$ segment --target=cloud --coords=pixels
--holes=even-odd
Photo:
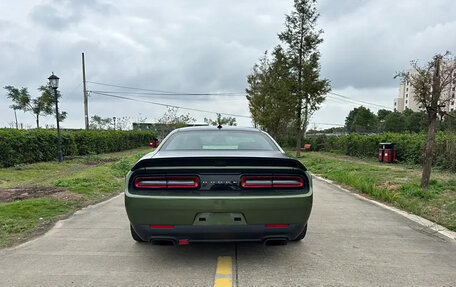
[[[87,18],[88,14],[94,13],[100,15],[108,15],[115,10],[113,6],[98,1],[80,0],[76,1],[66,0],[64,1],[53,1],[46,3],[37,5],[32,8],[29,16],[33,22],[51,30],[65,30],[72,25],[80,22]]]
[[[284,15],[292,10],[293,0],[243,1],[224,1],[202,0],[197,2],[180,0],[160,1],[121,0],[117,1],[54,1],[46,0],[34,2],[19,0],[0,4],[0,65],[4,73],[0,73],[0,85],[26,86],[33,92],[46,81],[52,71],[61,78],[62,108],[68,112],[68,118],[64,123],[65,127],[83,127],[81,52],[85,52],[87,79],[91,81],[153,89],[192,92],[243,92],[247,85],[246,77],[265,50],[270,50],[279,43],[277,35],[284,27]],[[325,30],[321,51],[322,76],[331,80],[333,89],[347,96],[392,106],[398,84],[393,78],[395,72],[407,69],[411,59],[429,60],[434,53],[454,49],[456,42],[456,2],[449,0],[430,1],[405,0],[401,1],[349,0],[340,1],[320,0],[318,4],[321,16],[317,25]],[[167,108],[149,104],[110,99],[92,95],[89,101],[89,115],[138,117],[139,112],[150,119],[157,119]],[[247,102],[243,97],[194,97],[160,96],[149,98],[155,101],[219,112],[249,114]],[[328,99],[322,109],[315,114],[312,121],[341,123],[352,106]],[[6,126],[14,118],[6,97],[0,97],[0,126]],[[205,117],[215,117],[209,113],[189,112],[200,121]],[[115,88],[88,84],[89,89],[110,90]],[[26,122],[33,124],[33,117],[18,115]],[[241,124],[250,125],[250,119],[238,119]]]
[[[393,79],[395,72],[409,68],[409,60],[418,59],[425,61],[431,58],[433,54],[446,51],[455,47],[456,22],[453,20],[456,13],[456,4],[452,1],[396,1],[392,0],[380,1],[326,1],[321,2],[321,25],[325,31],[324,37],[325,41],[322,47],[322,60],[323,74],[328,77],[337,88],[342,88],[350,85],[362,88],[371,87],[377,87],[397,85],[397,81]]]

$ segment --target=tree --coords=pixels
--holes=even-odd
[[[106,118],[101,118],[100,116],[96,115],[95,115],[91,117],[89,127],[90,129],[99,130],[105,130],[112,129],[113,125],[113,118],[108,117]]]
[[[276,140],[290,125],[294,119],[295,101],[292,92],[292,77],[289,62],[281,47],[277,46],[271,54],[272,59],[269,59],[267,52],[260,60],[260,64],[254,66],[253,73],[247,77],[250,87],[246,89],[249,106],[255,126],[259,126],[271,134]]]
[[[377,116],[368,109],[363,106],[351,110],[345,121],[345,127],[348,132],[363,133],[372,133],[377,131],[377,127],[378,121]]]
[[[222,117],[220,113],[217,113],[217,118],[218,119],[214,120],[208,118],[204,118],[204,122],[210,125],[215,126],[221,125],[221,126],[225,125],[230,126],[235,126],[237,125],[236,120],[236,118],[232,117]]]
[[[188,114],[184,115],[178,115],[178,108],[173,107],[169,107],[167,111],[157,120],[158,124],[154,124],[154,128],[157,138],[161,140],[162,139],[173,130],[177,128],[186,127],[189,123],[197,121]]]
[[[115,129],[123,130],[127,130],[131,128],[131,121],[130,117],[124,116],[120,118],[117,118],[117,123],[116,121]]]
[[[439,115],[443,117],[446,113],[443,108],[451,101],[451,83],[453,82],[456,69],[456,60],[448,53],[435,55],[432,60],[423,66],[418,65],[417,61],[411,61],[413,72],[403,72],[395,76],[400,77],[404,81],[408,81],[415,91],[415,99],[426,112],[426,117],[427,135],[421,183],[421,188],[428,188],[431,174],[437,121]]]
[[[385,130],[385,119],[389,114],[394,113],[392,111],[384,109],[379,109],[377,113],[378,123],[378,132],[384,132]]]
[[[451,111],[453,112],[448,113],[444,118],[442,125],[443,130],[451,132],[456,132],[456,111]]]
[[[392,112],[385,116],[384,121],[384,130],[390,132],[403,132],[407,129],[406,124],[405,117],[402,113],[398,112]]]
[[[381,121],[385,120],[386,116],[387,116],[392,113],[393,113],[392,111],[384,109],[380,109],[379,111],[378,109],[377,116],[379,121]]]
[[[423,112],[416,112],[410,109],[406,109],[406,110],[402,112],[402,113],[404,117],[405,125],[405,129],[406,131],[418,133],[425,129],[425,113]]]
[[[4,89],[8,90],[7,98],[11,99],[13,102],[13,104],[9,106],[14,110],[20,110],[32,113],[35,118],[37,128],[40,128],[39,120],[41,116],[52,115],[56,113],[54,108],[55,102],[54,92],[52,88],[48,85],[46,86],[42,86],[38,89],[42,95],[32,100],[27,88],[23,88],[19,89],[12,86],[5,86]],[[59,120],[62,121],[67,117],[67,113],[63,111],[59,115]],[[58,100],[62,96],[58,90],[57,94]]]
[[[178,108],[170,107],[169,107],[167,111],[163,114],[161,118],[158,119],[158,123],[165,124],[172,126],[175,128],[185,127],[188,123],[195,122],[196,120],[188,114],[184,115],[177,115],[178,111]]]
[[[287,46],[287,56],[290,60],[291,67],[291,71],[294,77],[293,94],[295,101],[295,120],[297,141],[296,142],[296,156],[300,155],[301,142],[304,131],[306,130],[311,116],[325,99],[324,95],[330,91],[329,80],[320,80],[320,66],[319,64],[320,54],[318,50],[318,45],[324,40],[321,38],[322,30],[316,30],[316,22],[319,16],[316,7],[316,0],[294,0],[294,9],[290,15],[286,15],[285,30],[278,35],[280,40],[284,42]]]

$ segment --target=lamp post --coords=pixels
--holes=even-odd
[[[60,130],[59,123],[58,101],[58,97],[57,90],[59,83],[59,78],[52,73],[52,75],[48,78],[50,86],[51,86],[54,91],[55,101],[56,120],[57,124],[57,128],[58,146],[58,161],[61,162],[63,161],[63,156],[61,144]]]

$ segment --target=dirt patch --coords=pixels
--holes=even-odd
[[[120,160],[121,158],[114,157],[112,158],[105,158],[89,159],[85,159],[84,162],[85,164],[90,165],[98,165],[106,163],[113,162]]]
[[[0,189],[0,202],[8,202],[18,200],[23,200],[32,198],[49,197],[61,200],[73,200],[80,199],[81,195],[73,193],[63,188],[59,187],[31,186],[25,187],[6,188]]]
[[[378,183],[375,185],[379,188],[384,189],[391,191],[398,191],[400,189],[401,185],[402,184],[395,183],[388,181],[386,182]]]

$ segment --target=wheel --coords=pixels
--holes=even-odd
[[[132,237],[135,241],[140,242],[146,242],[140,238],[131,225],[130,224],[130,229]]]
[[[297,236],[298,237],[292,240],[293,241],[300,241],[304,239],[306,235],[307,229],[307,223],[304,227],[303,231]]]

